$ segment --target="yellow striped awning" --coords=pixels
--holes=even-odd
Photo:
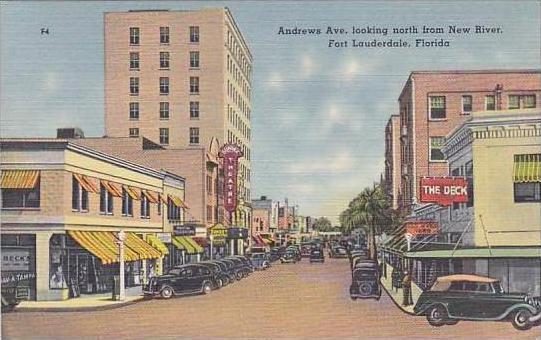
[[[35,187],[38,181],[40,174],[40,170],[2,170],[1,185],[0,185],[2,189],[31,189]]]
[[[516,183],[537,182],[541,182],[541,154],[521,154],[514,156],[514,169],[513,173],[514,177],[514,182]]]
[[[103,180],[100,181],[100,182],[111,195],[115,197],[122,197],[122,192],[118,186],[111,182]]]
[[[140,259],[156,259],[162,257],[161,252],[156,249],[135,234],[130,232],[129,231],[126,235],[125,245],[138,254]]]
[[[159,203],[159,199],[157,193],[155,193],[151,191],[145,190],[141,190],[142,193],[147,199],[150,203]]]
[[[169,251],[167,246],[156,236],[151,234],[147,234],[146,237],[146,241],[153,247],[159,251],[163,256],[169,254]]]
[[[192,245],[188,242],[186,237],[182,236],[176,236],[177,240],[183,245],[185,249],[188,254],[196,254],[197,252]]]
[[[103,264],[110,264],[118,261],[118,252],[111,251],[108,247],[103,244],[101,240],[96,237],[96,232],[73,231],[69,230],[68,233],[79,245],[87,250],[92,254],[97,257],[101,260]]]
[[[190,237],[189,236],[185,236],[184,238],[186,242],[190,244],[190,246],[194,249],[195,253],[203,253],[204,251],[204,249],[194,240]]]
[[[181,198],[178,197],[173,195],[169,195],[169,197],[172,201],[175,206],[185,209],[189,209],[188,208]]]
[[[180,237],[176,236],[173,236],[171,240],[172,240],[172,243],[177,249],[182,250],[186,250],[186,248],[182,242],[178,239]]]
[[[123,185],[123,189],[127,192],[130,197],[135,200],[140,200],[141,198],[140,190],[131,186]]]
[[[81,174],[73,173],[73,175],[82,188],[88,192],[99,193],[100,191],[98,187],[94,184],[90,178]]]

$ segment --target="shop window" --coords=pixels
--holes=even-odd
[[[31,189],[2,189],[2,208],[40,208],[40,185],[39,180],[35,187]]]
[[[113,197],[111,193],[102,185],[100,187],[100,213],[110,215],[114,214],[113,213]]]
[[[67,264],[68,266],[66,244],[65,239],[65,235],[55,234],[51,236],[49,244],[50,244],[50,256],[49,279],[49,289],[61,289],[68,288],[67,283],[66,276],[65,276],[68,271]]]
[[[430,161],[441,161],[445,160],[445,156],[441,150],[445,142],[445,137],[430,137]]]
[[[446,117],[446,100],[445,96],[431,96],[433,97],[429,97],[430,107],[430,119],[445,119]]]
[[[89,198],[88,191],[83,188],[77,179],[72,175],[72,210],[80,212],[88,212],[88,202]]]
[[[514,199],[515,203],[536,202],[541,202],[541,182],[527,182],[525,183],[514,183]]]
[[[148,199],[145,195],[142,195],[141,200],[141,218],[150,218],[150,203]]]
[[[122,215],[125,216],[133,216],[133,200],[130,195],[129,195],[125,189],[122,189]]]

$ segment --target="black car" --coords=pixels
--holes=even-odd
[[[310,258],[309,259],[310,263],[315,262],[319,262],[323,263],[324,261],[324,254],[322,250],[318,249],[313,249],[310,254]]]
[[[307,259],[310,255],[311,250],[312,246],[312,244],[310,243],[301,243],[301,257],[307,257]]]
[[[232,265],[232,269],[234,273],[236,280],[240,280],[245,277],[247,276],[247,269],[245,265],[240,259],[232,257],[227,257],[222,260],[228,262]]]
[[[286,252],[290,252],[294,253],[294,254],[296,258],[297,262],[302,260],[302,256],[300,251],[298,247],[294,246],[289,246],[286,248]]]
[[[269,256],[267,253],[255,253],[251,256],[250,260],[252,264],[256,270],[265,270],[269,268],[270,267],[270,263]]]
[[[279,260],[285,252],[285,247],[272,247],[270,251],[270,258],[271,262],[273,262]]]
[[[229,282],[229,277],[227,274],[217,262],[213,261],[210,261],[206,262],[199,262],[198,264],[204,265],[209,267],[216,276],[217,288],[220,288],[227,285]]]
[[[237,280],[235,267],[234,263],[231,262],[224,259],[215,260],[215,262],[222,268],[224,272],[227,276],[229,280],[229,283],[233,283]]]
[[[438,278],[429,290],[422,292],[414,308],[414,314],[425,316],[430,324],[437,327],[444,325],[456,324],[460,320],[488,320],[493,321],[510,320],[515,328],[519,330],[527,330],[541,319],[541,302],[539,297],[533,298],[523,293],[504,293],[500,281],[496,279],[474,275],[467,275],[457,274]]]
[[[166,275],[157,276],[151,278],[149,284],[143,287],[143,292],[145,296],[159,296],[165,299],[168,299],[175,295],[181,295],[197,293],[209,294],[214,289],[218,288],[217,277],[208,266],[200,264],[188,264],[172,268]]]
[[[292,251],[286,251],[280,258],[280,262],[283,263],[294,263],[298,262],[298,257],[296,252]]]
[[[358,298],[374,298],[379,301],[381,294],[380,277],[381,275],[377,261],[369,260],[367,261],[363,261],[358,263],[352,274],[352,282],[350,286],[350,296],[352,300],[356,300]]]
[[[347,256],[347,251],[345,247],[334,245],[336,246],[331,246],[329,252],[329,257],[332,258],[346,258]]]
[[[247,274],[251,273],[255,271],[254,265],[252,264],[250,259],[248,257],[241,255],[236,255],[232,256],[232,257],[240,259],[244,264],[247,270]]]

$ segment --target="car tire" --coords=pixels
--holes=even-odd
[[[239,271],[236,273],[236,277],[237,281],[240,281],[243,277],[242,273]]]
[[[212,286],[210,282],[205,282],[202,287],[202,293],[206,295],[208,295],[212,290]]]
[[[223,283],[222,279],[217,279],[216,281],[218,289],[219,288],[223,287],[224,283]]]
[[[437,305],[428,309],[426,316],[427,320],[429,324],[435,327],[439,327],[445,325],[445,324],[448,320],[448,315],[447,311],[445,307],[441,305]]]
[[[512,314],[512,320],[511,320],[514,328],[518,330],[527,330],[531,328],[532,324],[529,320],[529,319],[532,315],[532,314],[529,310],[522,308]]]
[[[172,287],[166,286],[161,289],[160,294],[161,298],[166,299],[170,299],[174,294]]]
[[[372,286],[371,284],[367,282],[364,282],[360,284],[358,290],[359,290],[359,294],[364,295],[362,296],[370,295],[372,291]]]

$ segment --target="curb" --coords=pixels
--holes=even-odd
[[[68,307],[17,307],[11,312],[29,313],[38,312],[82,312],[101,311],[114,309],[128,306],[145,300],[144,296],[136,299],[130,301],[101,306],[75,307],[72,308]]]
[[[408,311],[403,308],[392,296],[384,285],[380,283],[382,288],[383,288],[391,300],[392,300],[396,307],[397,307],[403,312],[406,314],[413,316],[417,316],[415,313],[411,312]]]

